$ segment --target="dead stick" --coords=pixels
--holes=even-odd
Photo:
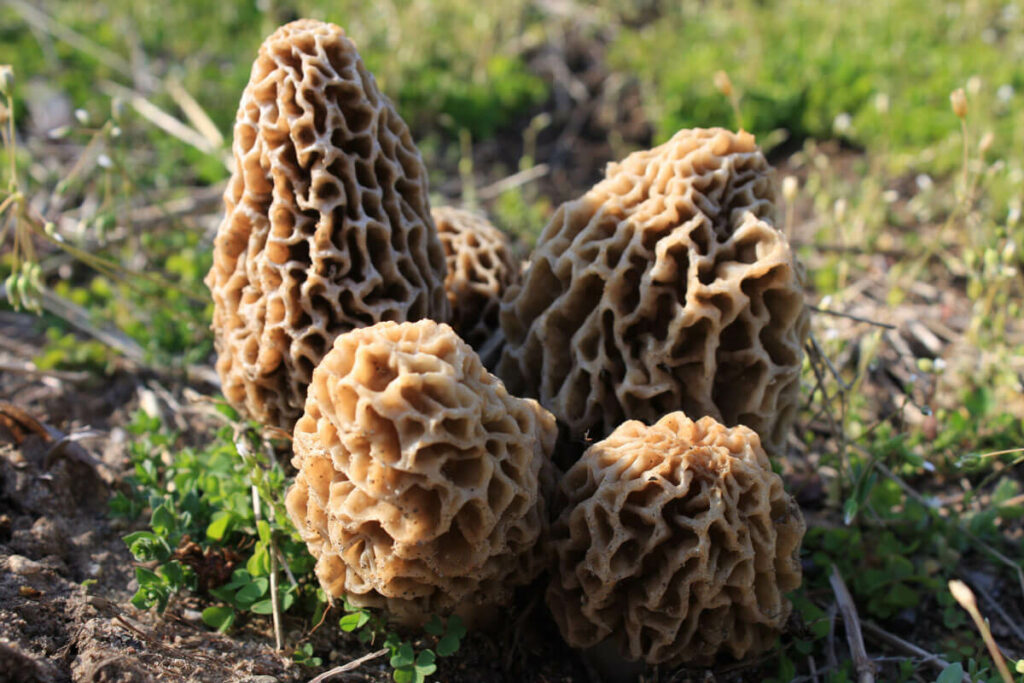
[[[550,170],[548,165],[542,163],[511,175],[481,189],[477,191],[477,198],[484,200],[493,199],[506,191],[530,182],[546,175]]]
[[[997,613],[1007,626],[1022,643],[1024,643],[1024,629],[1010,617],[997,600],[996,600],[985,590],[980,585],[976,584],[974,590],[981,595],[987,605]],[[1010,506],[1015,504],[1015,500],[1019,499],[1018,503],[1024,503],[1024,495],[1003,502],[1005,506]]]
[[[858,675],[858,683],[874,683],[874,666],[866,652],[857,611],[851,595],[837,567],[833,563],[830,583],[837,600],[840,612],[843,618],[847,639]]]
[[[387,647],[382,649],[366,655],[341,666],[332,669],[317,676],[309,681],[309,683],[320,683],[335,675],[353,670],[367,662],[385,655],[388,651]]]
[[[893,330],[897,329],[895,325],[873,320],[847,313],[826,309],[822,309],[808,304],[807,308],[817,313],[845,318],[883,328]]]
[[[268,550],[269,560],[271,602],[276,651],[281,651],[283,647],[280,616],[280,609],[278,603],[276,574],[277,570],[274,550],[271,537]],[[251,494],[255,522],[263,521],[260,502],[261,498],[257,486],[252,483]],[[237,449],[240,441],[237,437],[235,441]],[[249,462],[244,454],[242,458]],[[240,447],[238,452],[242,454]]]
[[[868,635],[908,655],[920,657],[924,663],[928,664],[941,673],[952,664],[941,657],[895,635],[870,622],[863,622],[862,627]],[[970,677],[965,673],[962,679],[963,683],[971,683]]]

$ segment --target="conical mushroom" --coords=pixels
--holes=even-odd
[[[583,196],[560,207],[542,233],[521,284],[512,286],[502,304],[500,316],[506,344],[496,371],[514,394],[537,397],[578,438],[602,438],[625,419],[652,421],[678,409],[694,415],[710,415],[728,425],[744,424],[761,434],[769,452],[780,453],[798,408],[798,381],[808,327],[800,269],[784,235],[772,223],[774,193],[767,162],[749,134],[716,129],[682,130],[660,147],[635,153],[607,169],[605,179]]]
[[[234,131],[234,169],[225,194],[226,214],[215,239],[214,262],[206,280],[215,301],[213,326],[218,354],[217,368],[226,400],[252,418],[290,430],[301,411],[313,370],[339,333],[387,320],[403,321],[427,318],[446,321],[450,310],[443,286],[446,270],[444,255],[429,211],[426,170],[404,122],[380,91],[353,44],[336,25],[302,19],[281,27],[262,44],[241,100]]]

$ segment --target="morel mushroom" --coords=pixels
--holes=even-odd
[[[792,607],[782,594],[800,585],[799,545],[806,527],[799,508],[785,492],[780,477],[772,471],[756,434],[743,426],[728,429],[708,416],[694,422],[678,411],[648,427],[637,421],[625,422],[606,439],[593,445],[562,479],[560,493],[568,504],[550,530],[556,561],[546,598],[564,637],[572,647],[584,648],[606,643],[615,645],[623,658],[653,664],[708,664],[721,652],[739,658],[770,648],[787,619]]]
[[[452,310],[451,324],[457,333],[478,351],[499,327],[498,316],[501,300],[507,288],[518,279],[519,267],[512,255],[511,247],[507,236],[489,223],[486,219],[469,211],[447,207],[433,208],[432,213],[447,260],[447,273],[445,287]]]
[[[633,154],[607,169],[605,179],[584,196],[561,206],[541,235],[522,284],[511,287],[502,304],[500,318],[507,342],[496,372],[515,395],[534,396],[568,426],[571,436],[600,438],[627,418],[650,422],[675,410],[714,417],[729,425],[744,424],[762,435],[769,452],[780,452],[798,407],[798,380],[808,323],[799,269],[784,235],[772,225],[774,194],[766,160],[748,133],[698,129],[681,131],[662,146]]]
[[[241,100],[234,132],[234,170],[225,194],[226,214],[215,239],[214,262],[206,281],[213,294],[217,367],[225,397],[232,405],[260,421],[290,430],[301,411],[313,370],[339,333],[385,320],[448,319],[448,303],[444,293],[445,261],[428,206],[427,174],[408,129],[365,68],[355,46],[336,25],[301,19],[280,28],[263,43]]]
[[[417,625],[433,614],[507,602],[513,587],[530,582],[543,567],[538,542],[546,528],[546,505],[539,489],[556,435],[554,418],[535,401],[510,396],[501,382],[483,368],[475,352],[446,325],[427,320],[416,323],[384,323],[342,334],[315,370],[304,413],[295,426],[293,463],[299,471],[285,501],[290,514],[317,561],[316,573],[327,594],[346,597],[352,604],[385,608],[396,622]]]

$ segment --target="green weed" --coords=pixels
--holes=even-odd
[[[242,619],[271,614],[275,608],[271,590],[282,572],[288,579],[278,588],[277,603],[280,613],[292,613],[319,624],[328,605],[313,572],[314,561],[292,525],[281,500],[286,483],[282,468],[262,452],[262,441],[253,431],[231,424],[222,427],[208,446],[199,449],[180,445],[180,435],[164,430],[159,419],[138,411],[127,429],[134,436],[128,450],[134,473],[125,478],[126,490],[116,493],[109,502],[111,516],[133,520],[149,512],[146,527],[122,537],[136,561],[135,578],[138,586],[131,602],[136,608],[164,612],[177,597],[197,596],[205,606],[201,613],[203,622],[217,631],[228,632]],[[436,670],[436,659],[457,653],[466,630],[456,615],[443,620],[435,615],[425,626],[423,637],[431,639],[433,647],[416,649],[413,640],[401,638],[380,613],[342,602],[346,614],[339,619],[340,631],[354,634],[361,643],[381,643],[388,649],[396,683],[421,683]],[[293,660],[310,667],[323,664],[310,643],[303,643],[293,654]],[[233,420],[235,414],[224,408],[226,417]]]

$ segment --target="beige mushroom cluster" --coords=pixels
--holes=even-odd
[[[404,122],[380,91],[353,44],[336,25],[302,19],[281,27],[262,44],[241,100],[234,131],[234,169],[225,193],[226,213],[215,240],[213,267],[206,278],[214,299],[214,329],[223,394],[232,405],[258,421],[290,430],[301,411],[312,372],[339,333],[386,320],[448,319],[449,309],[444,290],[445,258],[429,210],[426,170]]]
[[[514,258],[508,237],[480,215],[469,211],[448,207],[438,207],[431,210],[447,260],[447,273],[445,287],[452,310],[451,324],[458,334],[477,350],[499,329],[498,315],[501,300],[509,286],[518,281],[519,266]]]
[[[763,651],[773,644],[792,610],[783,593],[800,585],[799,545],[805,529],[802,514],[773,471],[756,433],[744,427],[726,428],[708,416],[693,422],[677,411],[648,427],[637,421],[625,422],[606,439],[593,445],[563,477],[559,489],[567,504],[551,531],[555,559],[546,599],[568,644],[581,649],[605,643],[616,647],[623,658],[654,664],[709,664],[722,651],[738,658]]]
[[[502,383],[484,369],[474,351],[446,325],[427,320],[416,323],[382,323],[341,335],[315,370],[304,413],[294,428],[294,464],[299,472],[286,500],[290,515],[317,561],[316,573],[329,596],[345,596],[355,605],[385,607],[395,621],[411,624],[424,622],[431,614],[508,602],[512,588],[534,579],[543,566],[539,541],[547,525],[546,503],[539,489],[556,435],[554,418],[534,401],[510,396]]]
[[[496,372],[515,394],[537,397],[577,438],[605,436],[627,418],[650,422],[678,409],[695,416],[709,415],[729,425],[744,424],[760,434],[770,452],[780,453],[798,407],[798,380],[808,323],[800,272],[784,235],[772,224],[774,191],[767,162],[749,134],[716,129],[682,130],[665,144],[608,166],[605,179],[582,197],[561,206],[542,233],[522,283],[511,288],[501,306],[501,322],[507,342]]]
[[[395,623],[421,624],[431,616],[509,604],[513,590],[552,568],[547,601],[567,642],[575,647],[614,645],[624,659],[652,663],[709,663],[721,652],[740,658],[769,647],[792,609],[782,594],[800,584],[798,550],[805,523],[764,452],[780,453],[797,408],[798,377],[808,323],[800,272],[786,239],[773,225],[773,191],[767,163],[750,135],[717,129],[682,131],[665,144],[609,165],[604,181],[554,213],[522,277],[506,237],[475,213],[429,207],[426,171],[408,130],[363,65],[353,43],[334,25],[302,19],[282,27],[262,44],[234,126],[234,165],[207,282],[213,294],[217,366],[227,400],[253,419],[293,431],[295,482],[286,495],[287,511],[316,559],[316,573],[325,592],[360,606],[383,607]],[[572,439],[599,439],[559,481],[551,461],[558,419]],[[497,377],[488,372],[473,347],[498,361]],[[549,532],[549,513],[556,498],[560,515]]]

